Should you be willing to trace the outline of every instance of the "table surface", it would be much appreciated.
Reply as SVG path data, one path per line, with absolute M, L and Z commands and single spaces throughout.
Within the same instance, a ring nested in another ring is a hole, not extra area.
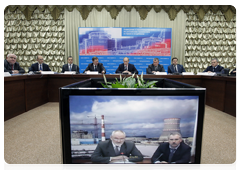
M 4 77 L 4 119 L 5 121 L 9 119 L 25 112 L 48 102 L 59 102 L 59 88 L 64 86 L 84 80 L 92 78 L 100 78 L 104 77 L 100 74 L 99 75 L 79 74 L 74 75 L 62 74 L 54 74 L 44 75 L 38 74 L 36 75 L 15 75 L 8 77 Z M 236 77 L 228 76 L 214 76 L 192 75 L 153 75 L 147 74 L 142 76 L 145 78 L 166 78 L 185 83 L 197 86 L 206 88 L 206 104 L 217 109 L 227 113 L 233 116 L 236 116 Z M 118 74 L 110 74 L 105 76 L 108 78 L 118 78 L 121 76 Z M 123 78 L 126 75 L 122 75 Z

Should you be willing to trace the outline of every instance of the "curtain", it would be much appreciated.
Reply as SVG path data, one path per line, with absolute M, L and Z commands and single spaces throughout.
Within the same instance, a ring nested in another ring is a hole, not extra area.
M 27 20 L 21 11 L 17 10 L 13 12 L 7 11 L 4 16 L 4 53 L 5 59 L 8 53 L 13 53 L 17 55 L 17 61 L 24 70 L 28 72 L 29 68 L 32 64 L 37 62 L 36 59 L 37 55 L 42 55 L 45 63 L 49 65 L 50 69 L 55 72 L 61 72 L 63 61 L 65 54 L 65 32 L 64 25 L 63 21 L 64 13 L 61 13 L 57 21 L 53 20 L 49 10 L 47 9 L 41 12 L 38 9 L 33 12 L 31 21 Z
M 185 70 L 191 72 L 195 73 L 204 71 L 207 67 L 211 65 L 211 60 L 214 58 L 218 59 L 220 65 L 226 68 L 233 69 L 236 64 L 236 15 L 230 20 L 232 21 L 227 22 L 224 16 L 224 14 L 219 11 L 216 13 L 209 11 L 204 17 L 202 22 L 200 22 L 196 15 L 192 10 L 187 15 L 186 25 L 185 60 Z
M 87 19 L 83 20 L 78 10 L 74 9 L 70 13 L 66 8 L 64 11 L 65 16 L 64 20 L 65 26 L 65 57 L 72 56 L 74 57 L 74 63 L 78 64 L 79 61 L 78 56 L 78 27 L 153 27 L 172 28 L 172 56 L 178 58 L 180 64 L 184 64 L 184 55 L 185 39 L 185 35 L 186 13 L 180 10 L 174 21 L 170 20 L 167 13 L 163 10 L 157 14 L 152 8 L 149 12 L 147 17 L 145 20 L 141 20 L 139 14 L 134 7 L 129 13 L 123 8 L 116 19 L 112 19 L 111 17 L 105 8 L 100 12 L 93 8 Z
M 200 8 L 196 11 L 197 6 L 192 6 L 193 10 L 186 10 L 182 9 L 175 14 L 173 7 L 156 12 L 157 5 L 149 10 L 144 12 L 143 7 L 138 9 L 134 8 L 122 8 L 121 10 L 107 9 L 105 7 L 101 9 L 93 8 L 87 13 L 84 6 L 82 13 L 76 6 L 71 10 L 64 8 L 62 11 L 56 7 L 51 7 L 45 8 L 45 6 L 32 7 L 18 6 L 8 6 L 4 11 L 4 58 L 10 53 L 14 53 L 18 56 L 17 60 L 21 66 L 27 72 L 32 63 L 36 62 L 36 55 L 43 55 L 45 61 L 53 71 L 61 72 L 62 66 L 67 60 L 67 56 L 73 56 L 75 65 L 79 63 L 78 46 L 78 27 L 155 27 L 172 28 L 172 57 L 178 57 L 179 63 L 184 65 L 186 71 L 196 72 L 195 73 L 203 71 L 210 63 L 212 58 L 218 58 L 222 67 L 233 69 L 236 62 L 236 15 L 229 6 L 212 6 L 206 11 Z M 87 14 L 84 21 L 82 14 Z

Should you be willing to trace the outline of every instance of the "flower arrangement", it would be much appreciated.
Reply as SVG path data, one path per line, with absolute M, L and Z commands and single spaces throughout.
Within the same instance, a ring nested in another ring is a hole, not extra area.
M 117 80 L 114 82 L 107 82 L 107 80 L 104 74 L 103 75 L 104 80 L 105 84 L 101 83 L 104 88 L 155 88 L 156 84 L 155 83 L 159 82 L 157 81 L 150 81 L 145 82 L 143 79 L 143 71 L 140 78 L 139 77 L 137 74 L 137 81 L 134 77 L 135 74 L 134 74 L 131 76 L 126 78 L 125 76 L 123 79 L 120 73 L 120 78 L 119 82 L 117 78 L 114 78 Z

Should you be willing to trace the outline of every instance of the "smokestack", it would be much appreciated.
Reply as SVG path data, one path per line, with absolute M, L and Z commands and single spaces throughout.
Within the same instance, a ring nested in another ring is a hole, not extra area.
M 105 128 L 104 119 L 104 115 L 100 116 L 102 117 L 102 129 L 101 127 L 102 131 L 101 130 L 102 133 L 102 141 L 105 141 Z

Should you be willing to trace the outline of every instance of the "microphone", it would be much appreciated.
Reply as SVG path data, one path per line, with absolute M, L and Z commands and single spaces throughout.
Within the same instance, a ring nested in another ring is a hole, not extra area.
M 163 155 L 163 153 L 161 153 L 160 156 L 155 159 L 154 163 L 160 159 Z
M 125 160 L 123 156 L 124 154 L 122 151 L 121 153 L 123 160 L 123 161 L 125 165 Z

